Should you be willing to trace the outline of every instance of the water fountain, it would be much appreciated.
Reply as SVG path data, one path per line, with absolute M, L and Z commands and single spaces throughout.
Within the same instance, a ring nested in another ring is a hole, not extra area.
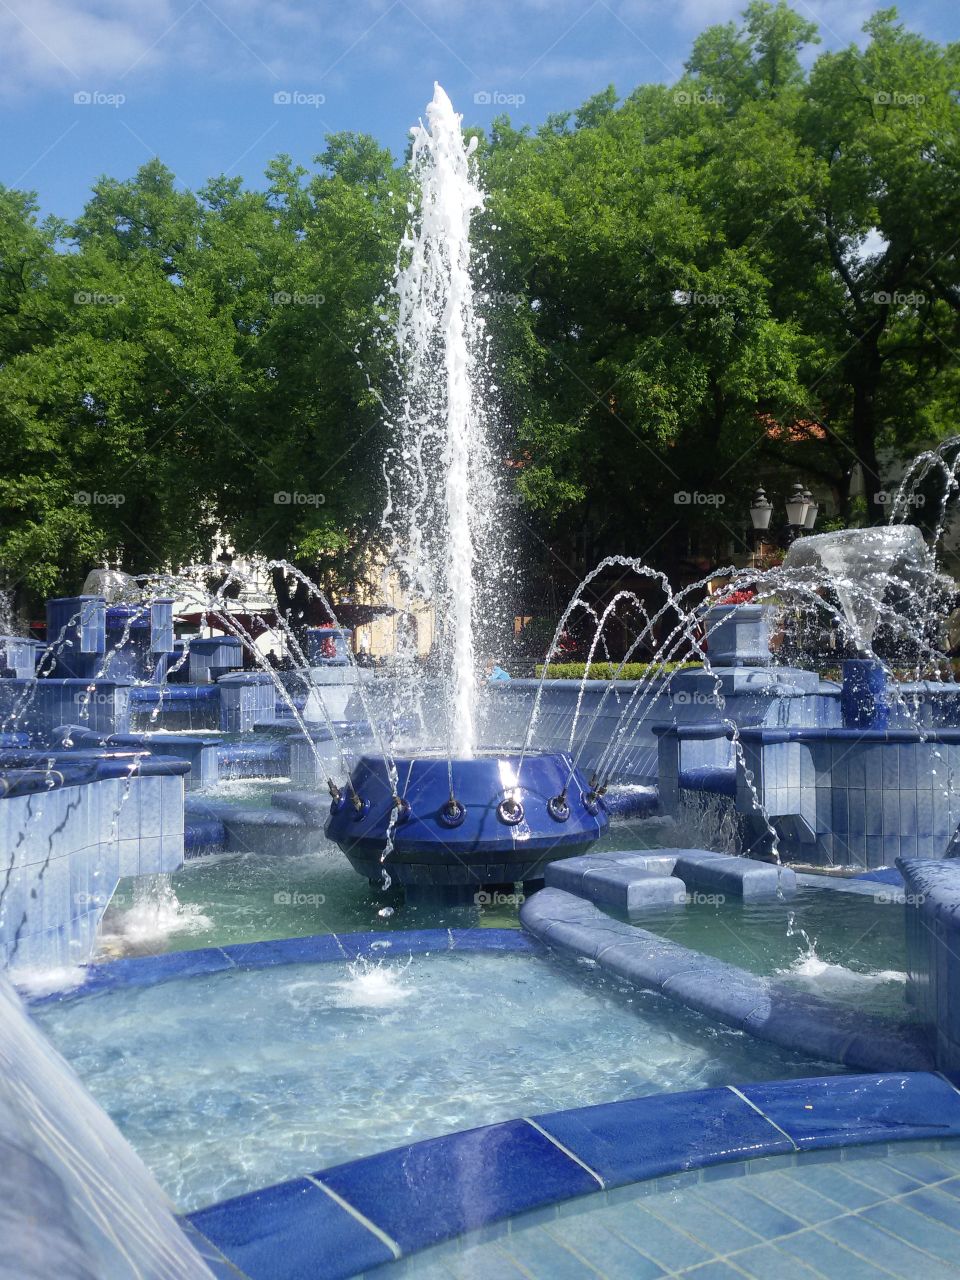
M 588 847 L 607 826 L 602 800 L 565 756 L 478 750 L 477 737 L 479 637 L 502 592 L 505 557 L 496 463 L 484 408 L 483 330 L 474 308 L 470 235 L 471 216 L 484 204 L 473 164 L 474 139 L 464 140 L 460 118 L 438 84 L 426 120 L 414 128 L 410 164 L 420 196 L 398 258 L 396 348 L 401 385 L 398 440 L 387 461 L 389 504 L 385 524 L 397 574 L 409 597 L 429 602 L 436 613 L 440 667 L 439 730 L 443 754 L 419 744 L 413 754 L 361 757 L 346 787 L 335 794 L 326 830 L 359 872 L 378 882 L 383 873 L 410 888 L 470 886 L 541 878 L 545 860 Z M 400 654 L 398 689 L 421 708 L 429 695 L 411 654 Z

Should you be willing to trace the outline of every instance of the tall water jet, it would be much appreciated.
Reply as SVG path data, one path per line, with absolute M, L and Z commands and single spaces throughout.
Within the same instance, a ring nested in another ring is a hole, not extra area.
M 394 286 L 398 301 L 395 339 L 402 392 L 399 417 L 399 438 L 385 465 L 390 494 L 385 524 L 391 537 L 394 561 L 407 595 L 433 604 L 443 677 L 448 749 L 451 754 L 466 759 L 474 753 L 477 658 L 475 636 L 491 571 L 499 564 L 494 517 L 496 478 L 490 455 L 481 384 L 483 325 L 476 313 L 471 268 L 470 219 L 484 204 L 474 158 L 476 139 L 464 140 L 460 118 L 438 83 L 423 122 L 414 127 L 410 167 L 419 191 L 419 204 L 410 204 L 411 221 L 401 245 Z
M 436 664 L 442 684 L 442 755 L 435 750 L 391 757 L 361 756 L 350 774 L 349 795 L 336 791 L 325 830 L 359 872 L 378 885 L 390 878 L 409 890 L 460 893 L 487 884 L 541 879 L 546 861 L 585 849 L 603 833 L 608 820 L 601 800 L 566 754 L 477 752 L 478 657 L 502 607 L 506 560 L 503 521 L 498 510 L 498 470 L 491 446 L 486 403 L 485 329 L 475 307 L 470 238 L 471 220 L 484 203 L 474 160 L 475 140 L 464 140 L 460 118 L 438 84 L 423 123 L 414 127 L 410 167 L 419 196 L 410 205 L 410 223 L 400 247 L 394 286 L 398 301 L 395 339 L 400 396 L 395 446 L 388 452 L 384 469 L 389 494 L 383 527 L 407 612 L 428 603 L 435 619 Z M 399 709 L 410 711 L 408 695 L 423 695 L 414 651 L 399 654 Z

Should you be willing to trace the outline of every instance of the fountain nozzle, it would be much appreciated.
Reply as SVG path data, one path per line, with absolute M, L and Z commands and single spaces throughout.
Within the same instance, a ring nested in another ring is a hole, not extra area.
M 565 822 L 569 820 L 571 813 L 565 789 L 557 795 L 549 799 L 547 803 L 547 811 L 551 818 L 558 822 Z
M 514 826 L 522 822 L 524 818 L 524 808 L 519 799 L 514 794 L 504 798 L 497 807 L 497 817 L 507 825 Z

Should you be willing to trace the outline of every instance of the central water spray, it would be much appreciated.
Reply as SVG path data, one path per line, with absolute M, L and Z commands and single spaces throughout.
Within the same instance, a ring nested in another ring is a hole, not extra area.
M 423 122 L 414 127 L 410 165 L 420 200 L 410 206 L 411 220 L 400 248 L 394 287 L 398 298 L 396 342 L 402 391 L 398 443 L 388 457 L 386 469 L 390 495 L 385 523 L 391 535 L 396 566 L 408 595 L 433 605 L 443 674 L 449 753 L 468 759 L 474 752 L 477 682 L 476 632 L 486 576 L 500 559 L 492 545 L 495 478 L 489 452 L 481 382 L 483 323 L 476 314 L 471 268 L 470 218 L 484 206 L 474 158 L 476 139 L 464 140 L 460 118 L 443 89 L 437 84 Z

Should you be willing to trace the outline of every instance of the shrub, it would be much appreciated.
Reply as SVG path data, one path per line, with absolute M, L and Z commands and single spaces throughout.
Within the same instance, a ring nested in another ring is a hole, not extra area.
M 676 670 L 701 666 L 701 663 L 685 662 L 659 664 L 647 662 L 627 663 L 618 677 L 625 680 L 641 680 L 658 671 L 662 674 L 668 674 Z M 584 662 L 550 664 L 549 678 L 579 680 L 583 678 L 587 666 Z M 603 661 L 593 663 L 590 668 L 589 679 L 609 680 L 614 677 L 618 664 Z M 544 664 L 536 664 L 535 672 L 537 679 L 543 675 Z

